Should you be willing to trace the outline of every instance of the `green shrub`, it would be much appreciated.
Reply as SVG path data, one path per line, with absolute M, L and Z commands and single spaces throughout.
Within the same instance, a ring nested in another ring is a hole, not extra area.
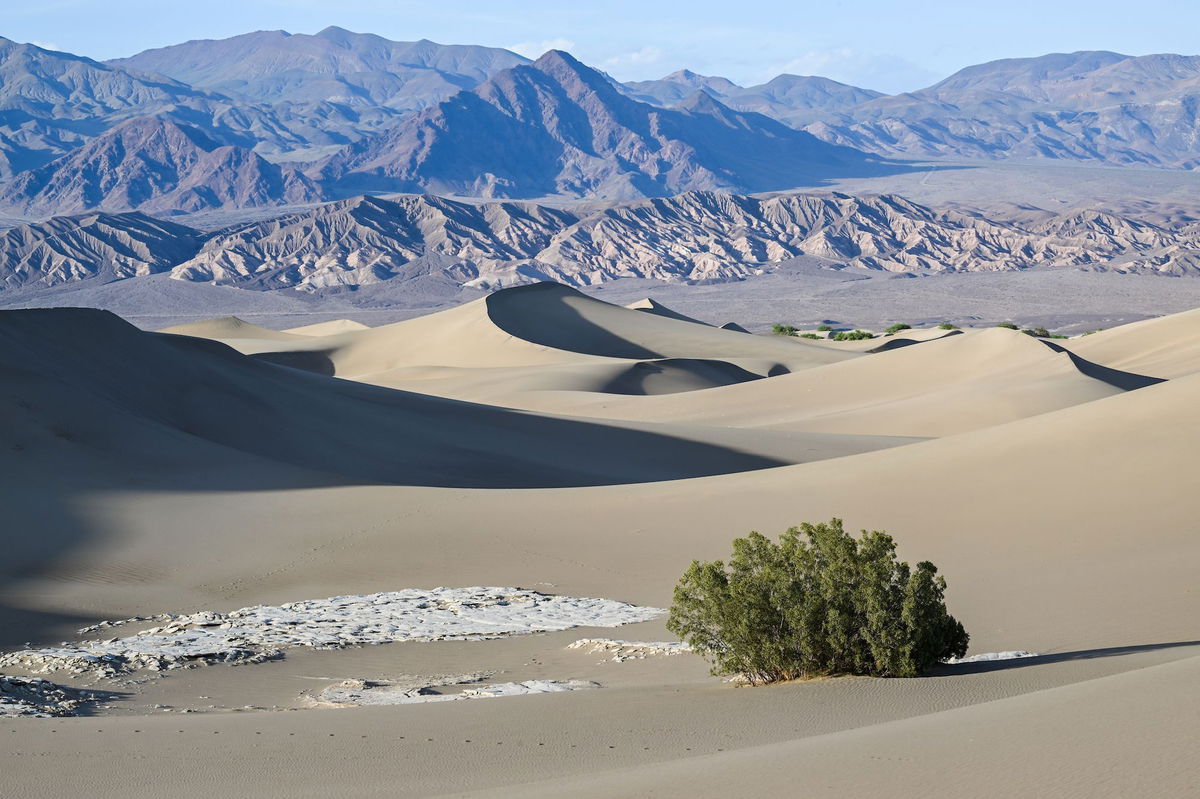
M 1104 329 L 1098 329 L 1094 330 L 1090 330 L 1083 333 L 1082 332 L 1082 336 L 1086 336 L 1095 334 L 1096 333 L 1100 332 Z
M 896 558 L 894 541 L 886 532 L 862 530 L 859 540 L 846 533 L 839 518 L 787 530 L 776 543 L 756 532 L 735 540 L 730 563 L 694 561 L 676 586 L 667 627 L 710 662 L 713 675 L 742 674 L 752 684 L 836 674 L 913 677 L 940 662 L 965 655 L 970 638 L 959 622 L 947 613 L 944 601 L 945 582 L 931 562 L 919 562 L 914 570 Z
M 817 332 L 830 332 L 833 330 L 832 326 L 827 324 L 823 324 L 816 327 Z
M 838 341 L 849 341 L 871 339 L 875 337 L 873 333 L 859 329 L 839 332 L 833 336 L 833 340 Z
M 960 327 L 948 322 L 944 322 L 937 325 L 938 329 L 945 330 L 953 330 L 960 329 Z
M 892 335 L 903 330 L 911 329 L 911 325 L 904 323 L 896 323 L 886 328 L 885 333 L 888 335 Z
M 1021 332 L 1027 335 L 1040 338 L 1053 338 L 1052 334 L 1044 327 L 1036 327 L 1038 328 L 1024 329 Z
M 807 332 L 799 335 L 800 338 L 819 340 L 823 338 L 823 337 L 811 332 Z
M 772 332 L 777 335 L 796 336 L 798 331 L 796 327 L 790 325 L 778 324 L 779 323 L 772 325 Z
M 997 323 L 996 327 L 1009 329 L 1014 330 L 1019 330 L 1018 326 L 1011 322 L 1002 322 L 998 324 Z

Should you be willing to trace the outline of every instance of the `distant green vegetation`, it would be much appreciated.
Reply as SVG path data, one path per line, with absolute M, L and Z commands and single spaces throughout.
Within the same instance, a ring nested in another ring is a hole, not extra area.
M 772 332 L 777 335 L 792 336 L 796 336 L 799 330 L 794 326 L 776 323 L 772 327 Z
M 1055 339 L 1065 339 L 1069 337 L 1062 335 L 1051 334 L 1045 327 L 1038 327 L 1034 328 L 1021 330 L 1022 333 L 1033 337 Z
M 1083 333 L 1082 332 L 1082 336 L 1088 336 L 1100 332 L 1105 329 L 1096 329 L 1094 330 L 1090 330 Z
M 790 528 L 775 542 L 756 532 L 735 540 L 729 563 L 693 561 L 675 588 L 667 628 L 708 661 L 714 675 L 739 674 L 753 684 L 826 675 L 849 674 L 894 677 L 915 677 L 938 663 L 966 653 L 970 637 L 960 622 L 948 613 L 944 599 L 946 583 L 932 563 L 923 560 L 913 568 L 897 559 L 895 541 L 885 531 L 863 531 L 857 539 L 845 532 L 840 518 L 827 522 Z
M 807 332 L 799 335 L 800 338 L 818 340 L 825 338 L 815 333 Z
M 948 322 L 944 322 L 937 325 L 938 329 L 945 330 L 954 330 L 961 329 L 957 326 Z
M 853 341 L 858 340 L 871 339 L 876 336 L 872 333 L 859 329 L 839 332 L 833 336 L 833 340 L 838 341 Z
M 1019 330 L 1018 326 L 1011 322 L 1001 322 L 996 325 L 996 327 L 1014 330 Z
M 822 324 L 815 329 L 819 332 L 830 332 L 833 330 L 832 326 L 826 324 Z
M 903 330 L 911 329 L 911 325 L 904 323 L 896 323 L 886 328 L 885 333 L 887 335 L 893 335 Z

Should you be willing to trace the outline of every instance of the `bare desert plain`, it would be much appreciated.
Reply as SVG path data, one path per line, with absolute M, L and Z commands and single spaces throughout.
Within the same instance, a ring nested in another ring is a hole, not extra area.
M 537 283 L 387 326 L 332 319 L 279 331 L 231 318 L 197 321 L 150 333 L 104 311 L 66 308 L 0 311 L 5 548 L 0 564 L 0 762 L 5 796 L 272 797 L 1179 796 L 1200 796 L 1200 560 L 1197 402 L 1200 394 L 1200 310 L 1148 319 L 1080 337 L 1046 340 L 1006 328 L 914 329 L 855 343 L 744 333 L 694 320 L 659 303 L 610 304 L 556 283 Z M 733 537 L 837 516 L 850 528 L 890 530 L 906 561 L 934 560 L 948 580 L 947 606 L 972 634 L 969 656 L 917 679 L 842 677 L 745 688 L 713 676 L 663 625 L 675 583 L 692 559 L 726 558 Z

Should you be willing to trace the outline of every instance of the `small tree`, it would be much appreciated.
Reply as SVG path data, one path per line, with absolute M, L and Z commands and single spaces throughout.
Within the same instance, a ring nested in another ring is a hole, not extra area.
M 1011 322 L 1001 322 L 996 325 L 996 327 L 1009 329 L 1013 330 L 1017 330 L 1019 329 L 1017 325 Z
M 797 328 L 793 326 L 777 323 L 772 326 L 772 332 L 777 335 L 794 336 L 797 334 Z
M 838 341 L 850 341 L 870 339 L 876 337 L 872 333 L 860 329 L 856 329 L 852 331 L 845 331 L 839 332 L 834 335 L 833 340 Z
M 894 541 L 886 532 L 863 530 L 858 540 L 845 533 L 840 519 L 790 528 L 775 543 L 756 531 L 734 541 L 730 563 L 694 561 L 676 586 L 667 626 L 710 662 L 713 675 L 742 674 L 752 684 L 833 674 L 913 677 L 945 659 L 964 656 L 970 638 L 959 622 L 947 613 L 944 601 L 945 582 L 932 563 L 922 561 L 914 570 L 896 558 Z
M 903 330 L 911 329 L 911 325 L 904 323 L 896 323 L 886 328 L 885 333 L 888 335 L 893 335 Z
M 951 323 L 947 322 L 943 322 L 938 325 L 938 328 L 942 330 L 953 330 L 960 329 L 959 327 Z

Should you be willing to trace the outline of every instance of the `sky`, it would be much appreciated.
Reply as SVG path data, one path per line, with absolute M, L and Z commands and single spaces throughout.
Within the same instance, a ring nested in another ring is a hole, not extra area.
M 311 34 L 331 25 L 405 41 L 427 38 L 438 42 L 506 47 L 533 58 L 550 48 L 564 49 L 621 80 L 653 79 L 683 68 L 752 86 L 781 73 L 818 75 L 891 94 L 929 85 L 965 66 L 991 60 L 1081 50 L 1111 50 L 1132 55 L 1167 52 L 1197 54 L 1200 7 L 1198 0 L 1005 0 L 1001 2 L 896 0 L 693 0 L 687 3 L 646 0 L 269 0 L 0 0 L 0 36 L 103 60 L 192 39 L 221 38 L 264 28 Z

